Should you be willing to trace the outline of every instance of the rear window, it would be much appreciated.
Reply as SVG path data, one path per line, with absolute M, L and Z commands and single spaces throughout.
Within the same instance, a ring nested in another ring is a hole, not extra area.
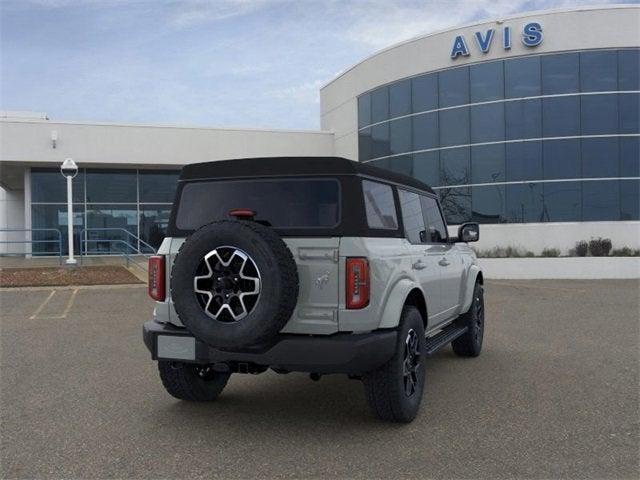
M 193 182 L 185 184 L 181 193 L 175 224 L 179 230 L 191 231 L 215 220 L 228 219 L 230 210 L 237 208 L 248 208 L 256 212 L 256 220 L 268 223 L 275 228 L 291 229 L 306 228 L 331 228 L 340 224 L 340 185 L 337 179 L 293 179 L 259 180 L 250 180 Z

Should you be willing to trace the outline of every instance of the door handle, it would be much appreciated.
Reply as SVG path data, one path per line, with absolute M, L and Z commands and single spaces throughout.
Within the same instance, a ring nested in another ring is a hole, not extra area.
M 437 263 L 441 266 L 446 266 L 450 265 L 450 262 L 445 258 L 443 258 Z
M 428 266 L 421 260 L 419 260 L 412 264 L 412 268 L 415 270 L 421 270 L 426 268 Z

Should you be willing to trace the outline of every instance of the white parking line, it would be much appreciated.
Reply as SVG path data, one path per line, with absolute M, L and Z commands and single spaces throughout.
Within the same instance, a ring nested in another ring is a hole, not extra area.
M 55 294 L 56 290 L 53 290 L 49 296 L 45 300 L 38 308 L 30 318 L 31 319 L 65 319 L 73 305 L 76 296 L 79 290 L 76 287 L 70 295 L 66 305 L 62 313 L 61 314 L 47 315 L 40 315 L 40 314 L 44 308 Z
M 44 308 L 48 302 L 49 302 L 56 292 L 56 290 L 52 290 L 50 294 L 49 295 L 36 310 L 29 318 L 32 320 L 36 318 L 38 315 Z

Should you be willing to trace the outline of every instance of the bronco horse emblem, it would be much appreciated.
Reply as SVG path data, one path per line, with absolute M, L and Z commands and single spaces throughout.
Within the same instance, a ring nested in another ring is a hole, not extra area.
M 326 273 L 318 277 L 315 282 L 317 287 L 321 289 L 328 283 L 329 279 L 329 272 L 326 272 Z

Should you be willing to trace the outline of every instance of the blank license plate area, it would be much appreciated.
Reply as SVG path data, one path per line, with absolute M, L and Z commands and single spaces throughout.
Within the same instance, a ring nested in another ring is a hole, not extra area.
M 195 360 L 195 337 L 179 336 L 157 335 L 157 357 L 165 359 L 188 360 Z

